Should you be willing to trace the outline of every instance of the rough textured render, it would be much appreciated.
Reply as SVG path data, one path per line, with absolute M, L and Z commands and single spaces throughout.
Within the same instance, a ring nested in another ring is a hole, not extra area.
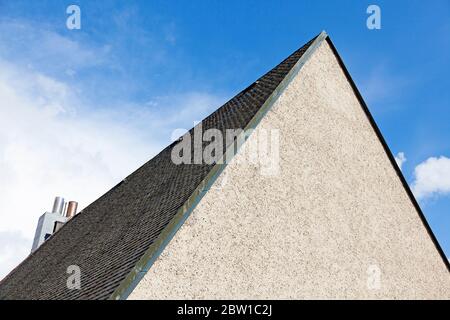
M 221 174 L 227 178 L 210 189 L 129 297 L 131 299 L 194 298 L 232 299 L 300 298 L 450 298 L 450 278 L 448 270 L 426 230 L 329 45 L 325 40 L 310 58 L 274 104 L 245 145 L 253 143 L 261 130 L 279 129 L 280 143 L 280 174 L 273 176 L 262 176 L 259 166 L 245 164 L 243 148 Z

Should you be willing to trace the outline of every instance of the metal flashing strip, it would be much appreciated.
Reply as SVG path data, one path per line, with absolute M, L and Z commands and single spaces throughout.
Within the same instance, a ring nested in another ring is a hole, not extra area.
M 126 277 L 111 295 L 109 299 L 114 300 L 124 300 L 129 296 L 151 267 L 193 211 L 203 197 L 220 175 L 227 165 L 227 161 L 229 162 L 239 151 L 241 146 L 249 137 L 246 133 L 251 129 L 255 129 L 280 96 L 319 46 L 328 36 L 325 31 L 322 31 L 307 49 L 256 113 L 246 126 L 241 134 L 237 137 L 236 141 L 244 142 L 241 144 L 238 143 L 235 151 L 236 142 L 227 146 L 221 161 L 214 166 L 205 178 L 194 191 L 187 201 L 183 204 L 169 223 L 154 242 L 150 246 Z

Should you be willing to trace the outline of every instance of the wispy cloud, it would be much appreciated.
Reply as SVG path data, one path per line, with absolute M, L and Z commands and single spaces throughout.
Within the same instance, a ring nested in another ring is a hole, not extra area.
M 50 27 L 40 23 L 20 20 L 3 19 L 0 23 L 0 28 L 2 35 L 0 38 L 0 48 L 2 52 L 2 57 L 16 62 L 38 71 L 46 70 L 55 74 L 67 70 L 79 70 L 96 66 L 105 66 L 110 63 L 112 58 L 109 54 L 112 46 L 105 44 L 94 44 L 83 38 L 83 42 L 78 40 L 64 36 L 54 31 Z
M 412 190 L 416 197 L 420 199 L 425 199 L 433 196 L 446 195 L 450 195 L 450 158 L 443 156 L 439 157 L 431 157 L 418 165 L 416 167 L 414 171 L 414 180 L 412 184 Z
M 4 276 L 6 272 L 11 270 L 18 265 L 18 257 L 26 257 L 29 253 L 29 239 L 20 232 L 16 231 L 0 231 L 0 263 L 1 261 L 0 270 L 0 279 Z

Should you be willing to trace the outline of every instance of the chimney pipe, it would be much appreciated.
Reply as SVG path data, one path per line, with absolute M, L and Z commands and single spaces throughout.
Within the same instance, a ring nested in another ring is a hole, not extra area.
M 66 217 L 64 213 L 65 209 L 65 203 L 64 198 L 60 197 L 56 197 L 54 201 L 52 212 L 46 212 L 39 218 L 32 247 L 32 253 L 43 243 L 55 232 L 61 228 L 63 224 L 67 222 L 69 218 Z M 68 206 L 71 206 L 71 211 L 76 212 L 76 205 L 71 204 L 70 202 Z
M 65 218 L 67 210 L 68 202 L 65 201 L 63 209 L 62 216 L 64 216 Z
M 73 217 L 76 214 L 78 203 L 74 201 L 69 201 L 67 208 L 66 217 L 69 219 Z
M 60 197 L 56 197 L 54 201 L 53 210 L 52 208 L 52 213 L 56 213 L 62 215 L 63 215 L 64 205 L 64 198 Z

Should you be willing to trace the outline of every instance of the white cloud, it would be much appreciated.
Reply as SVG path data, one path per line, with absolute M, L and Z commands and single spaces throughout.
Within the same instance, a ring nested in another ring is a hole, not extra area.
M 15 60 L 27 65 L 31 68 L 41 69 L 43 68 L 56 72 L 63 70 L 74 70 L 108 64 L 111 58 L 109 54 L 111 49 L 111 45 L 94 45 L 88 41 L 88 38 L 83 38 L 83 41 L 78 41 L 71 39 L 53 31 L 49 27 L 43 23 L 8 19 L 3 19 L 0 23 L 0 29 L 3 35 L 12 35 L 0 38 L 0 50 L 3 56 L 11 60 Z
M 218 106 L 222 99 L 209 94 L 189 93 L 156 99 L 156 109 L 130 104 L 119 108 L 99 109 L 81 102 L 80 93 L 67 84 L 37 72 L 11 64 L 0 59 L 0 249 L 0 279 L 29 253 L 38 218 L 44 211 L 51 209 L 53 197 L 59 195 L 79 201 L 81 209 L 93 201 L 149 159 L 169 141 L 171 130 L 185 126 L 201 114 L 205 114 Z
M 0 231 L 0 259 L 1 263 L 0 272 L 0 279 L 4 276 L 6 272 L 11 270 L 18 265 L 18 257 L 26 257 L 30 253 L 29 248 L 29 239 L 20 232 L 16 231 Z
M 407 159 L 406 158 L 403 152 L 399 152 L 395 157 L 395 160 L 400 169 L 402 169 L 402 166 Z
M 412 188 L 413 192 L 417 198 L 422 199 L 433 196 L 450 194 L 450 158 L 443 156 L 439 157 L 431 157 L 416 166 L 414 173 L 414 180 L 412 184 Z
M 141 135 L 133 129 L 133 123 L 125 123 L 109 118 L 100 111 L 89 114 L 78 107 L 76 94 L 65 84 L 40 74 L 18 69 L 2 61 L 0 65 L 0 150 L 0 256 L 0 278 L 28 253 L 38 217 L 46 210 L 50 209 L 53 196 L 62 195 L 78 201 L 83 208 L 124 177 L 156 151 L 152 141 L 145 141 Z M 103 121 L 96 121 L 101 115 Z

